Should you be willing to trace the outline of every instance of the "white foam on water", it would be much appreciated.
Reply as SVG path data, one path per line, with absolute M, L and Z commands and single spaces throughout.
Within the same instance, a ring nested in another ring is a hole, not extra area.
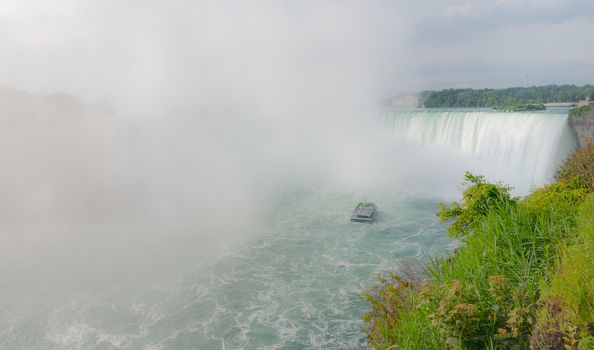
M 575 138 L 568 130 L 567 113 L 531 112 L 453 111 L 396 111 L 386 114 L 383 119 L 384 125 L 393 129 L 396 137 L 423 148 L 438 148 L 442 151 L 463 156 L 457 160 L 452 156 L 450 166 L 466 170 L 480 171 L 485 176 L 506 182 L 517 188 L 519 193 L 527 194 L 531 187 L 540 186 L 551 180 L 557 166 L 576 146 Z

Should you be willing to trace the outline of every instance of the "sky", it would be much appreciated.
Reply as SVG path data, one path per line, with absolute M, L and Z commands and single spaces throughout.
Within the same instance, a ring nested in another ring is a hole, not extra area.
M 0 0 L 0 85 L 24 89 L 35 93 L 66 92 L 89 100 L 136 106 L 151 103 L 163 106 L 211 103 L 218 104 L 255 102 L 263 106 L 271 100 L 285 103 L 315 99 L 351 99 L 358 93 L 369 99 L 428 89 L 501 87 L 535 85 L 572 83 L 580 85 L 594 82 L 594 47 L 591 42 L 594 31 L 594 0 L 423 0 L 407 1 L 303 0 L 251 1 L 211 0 L 190 1 L 40 0 Z M 336 94 L 328 92 L 347 85 L 359 85 L 355 90 L 342 89 Z

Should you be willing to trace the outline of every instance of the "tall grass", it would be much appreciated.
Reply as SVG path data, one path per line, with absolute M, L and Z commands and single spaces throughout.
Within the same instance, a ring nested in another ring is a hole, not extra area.
M 438 215 L 452 223 L 448 233 L 462 242 L 460 247 L 452 256 L 432 260 L 427 269 L 429 274 L 425 281 L 412 283 L 402 278 L 383 279 L 366 298 L 371 304 L 371 310 L 366 315 L 369 339 L 378 348 L 416 349 L 525 349 L 547 341 L 551 326 L 566 327 L 559 332 L 563 350 L 587 346 L 589 327 L 594 329 L 592 312 L 594 281 L 592 277 L 594 228 L 594 203 L 577 211 L 589 191 L 589 169 L 583 161 L 592 155 L 587 154 L 574 161 L 581 177 L 565 175 L 556 183 L 538 189 L 524 199 L 510 198 L 508 186 L 486 183 L 482 177 L 466 174 L 468 186 L 462 202 L 442 206 Z M 560 300 L 565 312 L 562 322 L 548 322 L 556 316 L 544 311 L 551 304 L 551 300 Z M 390 304 L 390 312 L 379 312 L 393 296 L 397 294 L 398 302 Z M 572 292 L 563 291 L 567 286 L 571 286 Z
M 578 213 L 577 222 L 577 229 L 578 233 L 575 240 L 559 247 L 559 257 L 550 278 L 543 281 L 541 288 L 540 308 L 537 322 L 531 341 L 533 349 L 552 349 L 556 348 L 569 349 L 594 349 L 594 214 L 594 194 L 590 194 L 583 203 Z
M 594 192 L 594 143 L 576 150 L 570 157 L 558 170 L 556 174 L 557 180 L 563 182 L 579 182 L 582 187 L 586 188 L 590 192 Z

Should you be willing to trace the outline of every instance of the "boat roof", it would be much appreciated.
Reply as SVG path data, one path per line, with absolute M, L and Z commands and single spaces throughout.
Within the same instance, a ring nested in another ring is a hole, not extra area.
M 373 215 L 376 209 L 377 208 L 375 204 L 371 202 L 359 202 L 353 212 L 352 218 L 371 218 Z
M 355 210 L 355 214 L 358 216 L 371 216 L 375 210 L 375 208 L 356 208 Z

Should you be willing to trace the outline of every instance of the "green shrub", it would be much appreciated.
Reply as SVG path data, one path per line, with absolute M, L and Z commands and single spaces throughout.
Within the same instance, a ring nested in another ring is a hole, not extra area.
M 456 255 L 444 261 L 431 270 L 434 279 L 440 281 L 457 293 L 453 297 L 440 300 L 435 319 L 443 319 L 445 314 L 458 314 L 459 305 L 472 305 L 476 312 L 473 318 L 467 318 L 463 320 L 453 319 L 454 324 L 442 323 L 443 336 L 447 338 L 459 338 L 464 347 L 479 347 L 487 343 L 492 343 L 501 346 L 508 343 L 527 343 L 538 297 L 538 283 L 544 276 L 545 269 L 553 260 L 554 246 L 560 233 L 550 234 L 547 230 L 551 223 L 550 218 L 545 215 L 532 213 L 520 206 L 492 209 L 475 228 L 473 234 L 463 238 L 463 245 Z M 454 325 L 465 324 L 465 329 L 457 329 Z M 466 323 L 473 321 L 472 325 Z
M 467 280 L 462 283 L 456 279 L 450 284 L 441 284 L 434 288 L 428 294 L 428 302 L 436 306 L 429 316 L 433 324 L 439 331 L 448 346 L 455 348 L 483 348 L 489 344 L 497 346 L 526 343 L 528 334 L 526 330 L 533 321 L 531 316 L 532 310 L 527 295 L 519 288 L 512 286 L 503 275 L 493 275 L 478 283 L 473 283 Z M 488 287 L 485 291 L 481 288 L 483 281 Z
M 365 316 L 369 338 L 372 344 L 379 348 L 416 349 L 574 349 L 594 349 L 594 194 L 589 193 L 594 191 L 594 144 L 575 152 L 557 172 L 557 182 L 538 189 L 522 200 L 510 196 L 510 186 L 487 183 L 484 177 L 465 173 L 465 180 L 469 187 L 464 191 L 462 200 L 449 205 L 441 204 L 437 214 L 443 222 L 451 222 L 447 234 L 460 240 L 460 246 L 452 256 L 433 260 L 428 268 L 429 280 L 422 283 L 414 279 L 405 280 L 394 275 L 383 279 L 366 294 L 366 300 L 371 303 L 371 310 Z
M 375 346 L 380 347 L 391 344 L 396 340 L 393 337 L 392 330 L 397 328 L 399 323 L 401 313 L 411 310 L 412 306 L 412 296 L 416 290 L 415 285 L 408 281 L 403 280 L 397 275 L 392 273 L 385 276 L 375 276 L 379 283 L 363 293 L 363 299 L 371 304 L 371 309 L 363 315 L 363 319 L 367 324 L 367 332 L 370 340 Z
M 463 193 L 463 198 L 462 203 L 454 202 L 447 207 L 444 203 L 440 203 L 440 208 L 436 215 L 439 217 L 442 222 L 455 221 L 448 227 L 448 234 L 454 238 L 460 237 L 468 234 L 472 231 L 474 226 L 493 208 L 515 204 L 516 200 L 510 196 L 511 187 L 500 184 L 488 184 L 483 176 L 476 176 L 466 171 L 464 185 L 470 185 Z
M 449 348 L 431 319 L 433 310 L 429 296 L 433 293 L 431 283 L 423 282 L 416 276 L 407 280 L 393 273 L 389 273 L 385 276 L 376 276 L 378 283 L 362 294 L 364 300 L 370 303 L 370 310 L 364 314 L 363 319 L 366 324 L 365 330 L 372 345 L 379 349 L 390 348 L 397 344 L 399 349 L 445 349 Z M 407 271 L 403 272 L 408 275 Z
M 521 202 L 524 207 L 535 212 L 542 211 L 546 211 L 552 216 L 565 216 L 569 214 L 574 214 L 577 207 L 588 193 L 587 189 L 583 187 L 583 183 L 578 179 L 574 177 L 568 181 L 560 180 L 556 183 L 549 184 L 533 191 L 528 197 L 524 198 Z
M 556 178 L 558 181 L 571 182 L 576 182 L 580 186 L 587 189 L 590 192 L 594 192 L 594 143 L 593 143 L 575 151 L 564 163 L 557 171 Z
M 590 194 L 581 207 L 577 218 L 578 228 L 578 235 L 574 241 L 560 247 L 558 261 L 548 280 L 544 281 L 541 290 L 540 308 L 538 312 L 538 320 L 533 333 L 531 342 L 534 349 L 594 349 L 594 204 L 594 194 Z
M 406 282 L 399 278 L 383 279 L 368 295 L 373 309 L 366 316 L 369 337 L 373 345 L 379 348 L 394 346 L 399 349 L 441 349 L 528 348 L 537 317 L 542 320 L 543 301 L 539 300 L 542 282 L 548 279 L 547 271 L 552 271 L 563 247 L 576 240 L 576 209 L 587 195 L 587 191 L 578 180 L 563 181 L 540 188 L 522 200 L 510 197 L 510 187 L 499 184 L 488 184 L 483 177 L 466 173 L 466 182 L 471 185 L 464 191 L 462 202 L 442 205 L 438 214 L 442 220 L 452 222 L 448 234 L 460 239 L 461 245 L 452 256 L 434 260 L 428 270 L 432 281 L 422 284 Z M 573 327 L 577 335 L 583 327 Z M 571 332 L 561 334 L 571 340 Z

